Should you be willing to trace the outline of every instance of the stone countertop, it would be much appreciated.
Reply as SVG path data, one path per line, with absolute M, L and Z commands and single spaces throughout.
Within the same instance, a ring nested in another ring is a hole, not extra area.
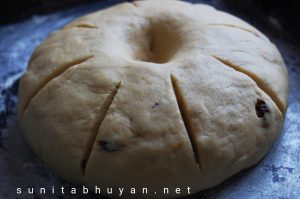
M 72 187 L 77 187 L 79 193 L 83 187 L 74 185 L 62 180 L 46 168 L 33 153 L 30 148 L 25 142 L 20 130 L 16 117 L 16 108 L 18 100 L 17 94 L 19 79 L 26 68 L 27 63 L 35 47 L 52 32 L 58 29 L 75 18 L 96 10 L 98 10 L 123 1 L 119 0 L 108 0 L 83 5 L 45 15 L 36 15 L 17 23 L 0 26 L 0 140 L 0 199 L 5 199 L 16 198 L 16 191 L 17 187 L 25 188 L 30 187 L 44 187 L 50 191 L 53 185 L 57 188 L 64 185 L 66 191 Z M 246 16 L 239 14 L 239 17 L 243 18 L 260 29 L 264 33 L 277 45 L 283 56 L 288 68 L 290 80 L 290 88 L 289 105 L 283 130 L 279 139 L 266 157 L 255 166 L 242 172 L 227 180 L 219 186 L 188 197 L 192 199 L 200 198 L 223 199 L 233 199 L 240 198 L 255 199 L 259 198 L 270 199 L 295 199 L 300 198 L 300 65 L 299 48 L 274 34 L 260 25 L 259 21 L 252 21 Z M 190 0 L 190 2 L 201 2 L 213 5 L 222 10 L 235 14 L 237 13 L 228 7 L 222 0 Z M 55 194 L 47 194 L 47 197 L 42 197 L 38 194 L 34 195 L 29 195 L 24 193 L 18 196 L 18 198 L 75 198 L 68 194 L 62 195 L 58 189 Z M 94 194 L 89 194 L 84 198 L 95 198 Z

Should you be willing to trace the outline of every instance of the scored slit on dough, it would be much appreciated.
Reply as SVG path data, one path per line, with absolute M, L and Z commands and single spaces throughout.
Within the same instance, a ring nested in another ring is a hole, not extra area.
M 26 110 L 30 103 L 33 98 L 52 80 L 61 75 L 68 69 L 74 66 L 81 64 L 95 56 L 93 55 L 88 55 L 74 60 L 70 62 L 64 64 L 59 67 L 55 71 L 40 82 L 38 86 L 34 89 L 26 100 L 24 98 L 24 102 L 21 104 L 20 113 L 21 118 L 22 116 Z
M 83 22 L 85 23 L 81 23 L 74 25 L 68 26 L 68 25 L 63 28 L 63 30 L 69 29 L 72 28 L 82 28 L 91 29 L 95 29 L 100 28 L 96 25 L 88 22 Z
M 220 24 L 214 23 L 216 24 L 207 24 L 207 26 L 223 26 L 231 28 L 236 28 L 241 30 L 244 31 L 251 33 L 258 37 L 262 39 L 266 39 L 262 37 L 262 35 L 255 31 L 250 29 L 247 29 L 247 28 L 236 25 L 230 24 Z
M 201 160 L 197 145 L 198 145 L 196 139 L 195 130 L 190 118 L 190 115 L 187 106 L 186 102 L 181 91 L 181 89 L 179 85 L 178 84 L 177 78 L 173 75 L 171 73 L 170 77 L 173 90 L 176 100 L 179 111 L 182 119 L 192 147 L 194 155 L 195 162 L 198 164 L 200 172 L 202 169 Z
M 267 94 L 276 105 L 282 114 L 284 113 L 284 106 L 273 90 L 265 84 L 263 80 L 262 80 L 256 75 L 229 61 L 218 56 L 213 55 L 212 57 L 214 58 L 225 65 L 233 69 L 246 75 L 255 82 L 258 87 Z
M 121 85 L 121 82 L 119 82 L 115 87 L 111 93 L 107 98 L 104 103 L 101 109 L 102 109 L 99 115 L 99 117 L 97 117 L 97 121 L 95 126 L 96 128 L 94 132 L 91 132 L 90 136 L 86 145 L 85 149 L 83 153 L 83 157 L 81 161 L 81 165 L 80 165 L 83 175 L 85 175 L 85 170 L 94 144 L 98 133 L 102 123 L 105 118 L 106 115 L 108 110 L 114 99 Z
M 91 24 L 79 24 L 74 27 L 81 28 L 91 28 L 92 29 L 97 28 L 99 27 Z

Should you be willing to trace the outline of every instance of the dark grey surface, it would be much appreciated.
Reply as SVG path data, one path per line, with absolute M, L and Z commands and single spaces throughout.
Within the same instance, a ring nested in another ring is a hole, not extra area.
M 16 110 L 18 81 L 21 75 L 24 71 L 31 54 L 36 46 L 52 32 L 58 29 L 75 18 L 92 11 L 98 10 L 121 1 L 109 1 L 111 0 L 76 7 L 68 10 L 46 15 L 33 16 L 25 21 L 0 27 L 0 146 L 0 199 L 5 199 L 16 198 L 16 188 L 21 187 L 24 189 L 28 187 L 45 187 L 50 191 L 52 186 L 56 187 L 57 191 L 54 195 L 50 194 L 46 196 L 22 194 L 17 198 L 82 198 L 82 196 L 72 197 L 65 195 L 59 193 L 58 187 L 62 185 L 66 187 L 66 191 L 71 187 L 77 187 L 60 179 L 46 168 L 34 155 L 29 147 L 25 142 L 16 119 Z M 253 167 L 236 175 L 215 188 L 210 189 L 189 197 L 193 199 L 197 198 L 228 199 L 242 198 L 251 199 L 263 198 L 270 199 L 295 199 L 300 198 L 300 92 L 300 65 L 299 50 L 294 46 L 277 37 L 271 32 L 261 27 L 259 21 L 250 21 L 250 23 L 261 29 L 279 48 L 286 62 L 289 71 L 290 81 L 290 88 L 289 107 L 286 116 L 286 121 L 280 138 L 267 156 L 259 163 Z M 198 1 L 194 0 L 193 2 L 202 2 L 214 5 L 219 8 L 235 14 L 235 12 L 226 6 L 226 4 L 219 0 L 214 0 Z M 84 198 L 95 198 L 92 194 Z M 240 15 L 247 20 L 247 16 Z M 77 191 L 81 191 L 79 186 Z

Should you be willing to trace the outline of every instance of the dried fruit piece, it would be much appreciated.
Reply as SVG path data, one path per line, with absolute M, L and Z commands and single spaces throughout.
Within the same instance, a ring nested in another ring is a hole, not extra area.
M 264 117 L 265 113 L 269 113 L 270 111 L 268 107 L 268 106 L 264 100 L 258 99 L 257 100 L 256 105 L 255 107 L 257 116 L 260 118 Z
M 122 147 L 123 149 L 123 145 L 119 144 L 115 144 L 104 140 L 100 140 L 99 143 L 98 143 L 102 150 L 106 151 L 107 152 L 112 152 L 120 150 Z

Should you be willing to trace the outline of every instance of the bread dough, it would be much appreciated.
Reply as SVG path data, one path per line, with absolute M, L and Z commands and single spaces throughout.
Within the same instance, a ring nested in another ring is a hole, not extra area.
M 281 56 L 276 47 L 259 31 L 242 20 L 206 5 L 169 0 L 149 0 L 121 4 L 79 18 L 53 34 L 36 49 L 31 58 L 26 72 L 21 79 L 19 93 L 20 97 L 19 116 L 24 135 L 33 150 L 45 163 L 50 169 L 63 178 L 76 183 L 82 183 L 88 186 L 138 188 L 147 187 L 149 198 L 156 192 L 156 196 L 163 196 L 163 187 L 173 189 L 190 187 L 192 193 L 215 186 L 234 174 L 257 163 L 268 151 L 280 133 L 287 105 L 288 87 L 288 75 Z M 167 197 L 188 195 L 186 191 L 178 195 L 171 191 Z

